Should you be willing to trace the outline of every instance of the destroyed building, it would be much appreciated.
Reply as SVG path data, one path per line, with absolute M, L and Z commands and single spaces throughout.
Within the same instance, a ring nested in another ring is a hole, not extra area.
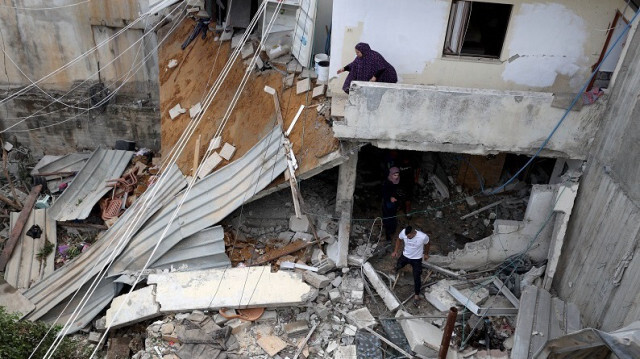
M 84 338 L 97 356 L 147 358 L 379 358 L 387 357 L 514 358 L 640 356 L 640 314 L 637 253 L 640 240 L 639 134 L 640 41 L 637 1 L 291 0 L 133 0 L 95 1 L 12 1 L 0 6 L 3 46 L 0 105 L 4 171 L 0 184 L 3 289 L 0 304 L 26 320 L 60 324 L 64 335 Z M 433 246 L 423 266 L 421 301 L 412 302 L 412 275 L 390 273 L 395 263 L 382 225 L 381 188 L 390 167 L 402 163 L 413 193 L 398 211 L 396 236 L 406 224 L 428 233 Z M 398 83 L 353 81 L 347 94 L 342 89 L 347 74 L 337 73 L 355 57 L 354 46 L 366 42 L 396 68 Z

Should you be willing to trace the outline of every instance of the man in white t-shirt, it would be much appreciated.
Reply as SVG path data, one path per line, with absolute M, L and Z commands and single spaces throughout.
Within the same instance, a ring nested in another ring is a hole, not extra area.
M 408 226 L 399 233 L 399 237 L 396 241 L 395 249 L 391 256 L 394 258 L 398 257 L 401 242 L 405 243 L 402 253 L 399 257 L 394 270 L 397 272 L 408 264 L 412 265 L 412 269 L 414 280 L 414 303 L 420 300 L 422 265 L 422 261 L 428 259 L 430 246 L 429 237 L 423 232 L 415 230 L 410 226 Z

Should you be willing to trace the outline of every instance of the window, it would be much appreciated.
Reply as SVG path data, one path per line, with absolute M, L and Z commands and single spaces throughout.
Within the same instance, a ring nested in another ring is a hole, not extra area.
M 472 1 L 454 0 L 452 4 L 444 50 L 444 55 L 456 55 L 495 58 L 499 58 L 501 53 L 511 12 L 512 5 L 506 4 L 488 3 Z

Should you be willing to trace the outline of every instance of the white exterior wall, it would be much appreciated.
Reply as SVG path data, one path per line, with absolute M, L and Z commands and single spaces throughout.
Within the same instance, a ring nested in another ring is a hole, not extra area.
M 347 74 L 337 75 L 337 70 L 354 59 L 354 46 L 359 42 L 368 42 L 374 50 L 381 53 L 397 70 L 400 83 L 475 88 L 552 92 L 576 92 L 587 78 L 593 64 L 597 62 L 607 36 L 606 30 L 614 18 L 616 10 L 624 11 L 627 3 L 622 0 L 603 1 L 599 0 L 558 0 L 554 1 L 488 0 L 482 1 L 513 4 L 512 11 L 500 60 L 455 57 L 442 55 L 451 4 L 451 0 L 334 0 L 330 76 L 330 90 L 339 92 Z M 632 10 L 626 9 L 628 19 Z

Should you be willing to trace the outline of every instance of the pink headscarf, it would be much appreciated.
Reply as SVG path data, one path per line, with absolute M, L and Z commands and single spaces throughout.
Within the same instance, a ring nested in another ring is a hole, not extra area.
M 388 180 L 394 184 L 398 184 L 400 179 L 399 177 L 395 178 L 392 175 L 400 172 L 398 167 L 393 167 L 389 169 L 389 171 Z

